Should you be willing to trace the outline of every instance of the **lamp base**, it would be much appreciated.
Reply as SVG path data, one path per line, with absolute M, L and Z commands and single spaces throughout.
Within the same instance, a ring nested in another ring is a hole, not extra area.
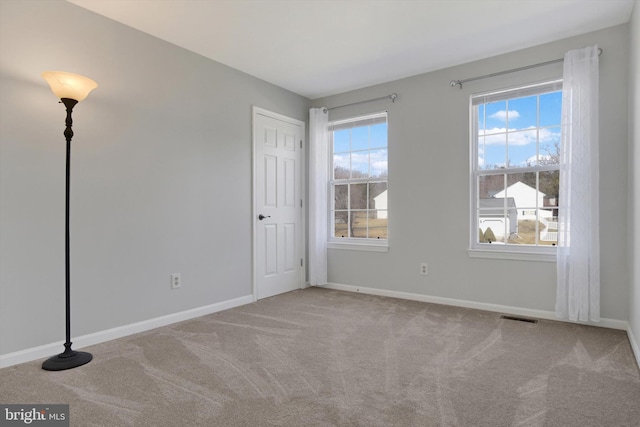
M 57 371 L 71 369 L 89 363 L 93 358 L 92 354 L 85 352 L 73 351 L 70 347 L 70 343 L 65 345 L 65 352 L 51 357 L 42 363 L 42 369 L 52 371 Z

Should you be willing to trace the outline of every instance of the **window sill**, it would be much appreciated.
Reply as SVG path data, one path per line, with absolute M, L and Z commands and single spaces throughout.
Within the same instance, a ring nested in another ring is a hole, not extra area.
M 362 251 L 377 252 L 388 252 L 389 247 L 387 241 L 382 241 L 385 243 L 378 243 L 378 240 L 374 243 L 341 242 L 332 241 L 327 243 L 327 249 L 352 250 Z
M 469 257 L 474 258 L 503 259 L 510 260 L 545 262 L 556 262 L 556 253 L 549 251 L 542 252 L 522 251 L 495 250 L 473 248 L 468 250 Z

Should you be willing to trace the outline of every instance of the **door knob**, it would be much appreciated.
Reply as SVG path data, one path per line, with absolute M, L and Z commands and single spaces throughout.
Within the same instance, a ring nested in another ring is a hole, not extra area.
M 270 218 L 270 216 L 266 216 L 262 214 L 261 213 L 258 217 L 259 220 L 264 220 L 266 218 Z

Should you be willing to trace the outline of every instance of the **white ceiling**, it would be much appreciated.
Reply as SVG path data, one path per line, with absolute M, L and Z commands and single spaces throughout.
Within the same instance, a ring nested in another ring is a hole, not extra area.
M 312 99 L 460 64 L 585 33 L 628 22 L 635 0 L 67 0 L 72 3 Z

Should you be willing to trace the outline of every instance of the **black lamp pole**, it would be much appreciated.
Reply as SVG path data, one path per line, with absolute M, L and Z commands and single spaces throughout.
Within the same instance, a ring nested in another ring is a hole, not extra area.
M 74 134 L 72 130 L 72 112 L 73 108 L 78 102 L 77 100 L 68 98 L 62 98 L 61 101 L 66 107 L 66 127 L 64 134 L 66 141 L 66 201 L 65 224 L 65 277 L 66 281 L 65 290 L 66 320 L 66 341 L 64 345 L 65 349 L 63 353 L 51 357 L 42 363 L 42 369 L 46 370 L 55 371 L 70 369 L 83 365 L 91 361 L 93 357 L 90 353 L 75 351 L 71 349 L 70 316 L 70 236 L 69 238 L 70 186 L 71 140 Z

